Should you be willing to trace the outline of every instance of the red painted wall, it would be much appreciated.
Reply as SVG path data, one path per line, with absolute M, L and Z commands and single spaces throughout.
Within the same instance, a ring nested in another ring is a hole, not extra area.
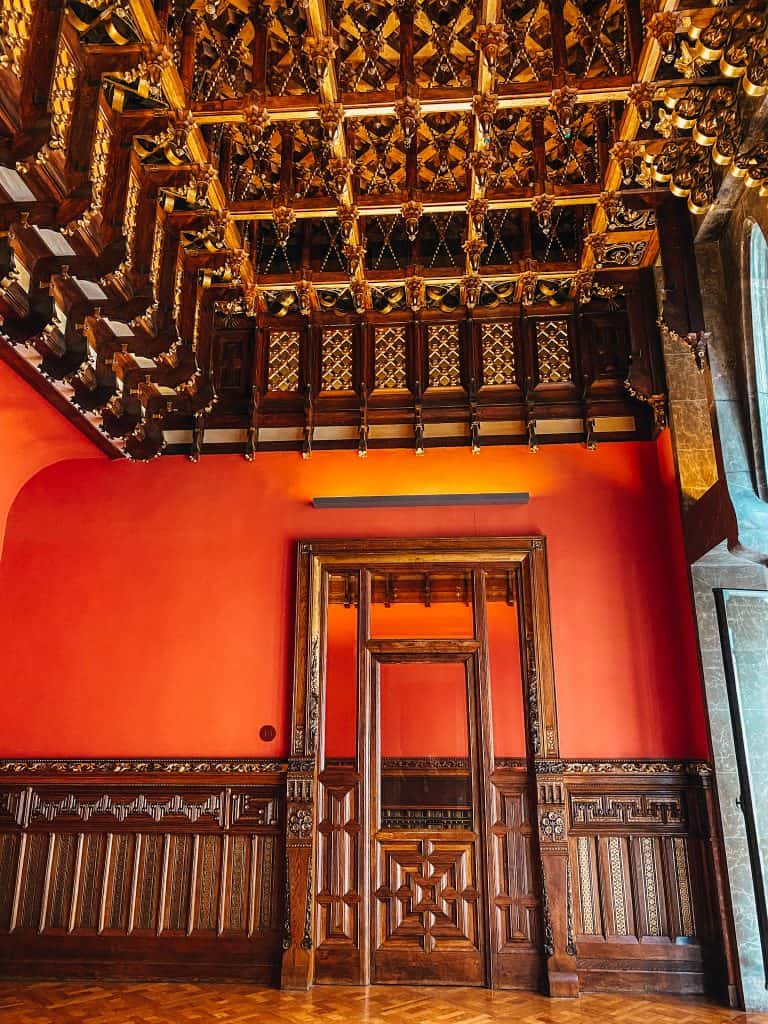
M 499 601 L 487 605 L 487 622 L 491 685 L 493 738 L 495 755 L 501 757 L 525 756 L 525 732 L 517 616 L 517 609 Z M 332 604 L 328 609 L 326 659 L 326 698 L 325 752 L 327 757 L 354 758 L 356 749 L 357 685 L 357 609 Z M 471 605 L 442 603 L 429 606 L 402 603 L 389 606 L 372 604 L 370 617 L 371 635 L 378 638 L 465 638 L 474 636 L 474 619 Z M 426 720 L 432 747 L 431 756 L 467 756 L 466 743 L 457 750 L 452 717 L 442 711 L 449 696 L 436 690 L 427 696 L 421 692 L 425 678 L 425 663 L 399 665 L 398 675 L 414 694 L 441 709 L 440 713 L 417 714 L 414 706 L 410 708 L 416 728 L 414 733 L 404 731 L 398 747 L 394 730 L 389 733 L 392 748 L 386 756 L 426 756 L 429 752 L 417 747 L 425 740 L 423 729 Z
M 102 454 L 67 420 L 4 363 L 0 362 L 0 551 L 2 552 L 7 513 L 18 492 L 27 480 L 41 469 L 60 460 L 91 457 L 104 458 Z
M 373 452 L 364 462 L 351 453 L 317 454 L 306 463 L 293 454 L 263 454 L 250 465 L 238 457 L 204 457 L 197 466 L 170 457 L 145 465 L 88 460 L 62 463 L 39 474 L 22 490 L 11 511 L 0 575 L 0 649 L 3 653 L 0 752 L 22 756 L 257 756 L 287 753 L 296 541 L 299 537 L 545 533 L 548 539 L 554 646 L 562 753 L 571 757 L 702 756 L 706 753 L 704 720 L 668 435 L 658 443 L 602 445 L 594 454 L 579 446 L 551 446 L 532 457 L 522 448 L 486 449 L 477 458 L 464 450 L 433 451 L 420 459 L 407 452 Z M 529 506 L 451 509 L 316 511 L 308 503 L 313 494 L 425 492 L 457 490 L 529 490 L 533 496 Z M 279 734 L 271 745 L 258 740 L 259 727 L 273 722 Z

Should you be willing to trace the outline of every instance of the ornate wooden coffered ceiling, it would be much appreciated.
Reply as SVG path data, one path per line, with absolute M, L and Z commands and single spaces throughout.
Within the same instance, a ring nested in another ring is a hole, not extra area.
M 664 388 L 650 270 L 659 252 L 658 222 L 681 224 L 681 210 L 705 211 L 725 174 L 768 193 L 768 144 L 746 133 L 751 107 L 768 86 L 767 17 L 760 2 L 708 6 L 634 0 L 196 0 L 189 4 L 170 0 L 3 0 L 0 18 L 0 292 L 4 356 L 111 454 L 147 458 L 165 452 L 240 451 L 250 458 L 258 447 L 349 447 L 500 443 L 645 437 L 664 424 Z

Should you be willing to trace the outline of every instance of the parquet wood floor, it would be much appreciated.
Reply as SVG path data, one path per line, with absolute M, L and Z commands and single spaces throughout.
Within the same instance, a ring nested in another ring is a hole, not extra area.
M 5 1024 L 307 1024 L 318 1021 L 328 1024 L 527 1024 L 758 1024 L 768 1024 L 768 1014 L 742 1014 L 695 999 L 647 996 L 586 995 L 575 1001 L 552 1001 L 538 995 L 470 989 L 447 989 L 400 987 L 347 988 L 343 987 L 317 987 L 309 994 L 288 993 L 240 984 L 18 982 L 0 982 L 0 1023 Z

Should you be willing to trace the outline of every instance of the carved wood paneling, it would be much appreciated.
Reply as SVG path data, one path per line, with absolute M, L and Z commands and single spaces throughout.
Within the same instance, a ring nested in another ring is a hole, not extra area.
M 359 817 L 359 781 L 332 780 L 332 773 L 325 771 L 320 796 L 320 814 L 318 824 L 318 880 L 316 895 L 319 918 L 318 931 L 318 951 L 330 946 L 358 948 L 361 906 L 359 867 L 361 836 Z
M 497 890 L 492 898 L 496 913 L 495 928 L 495 944 L 498 952 L 508 951 L 512 947 L 537 947 L 540 941 L 539 914 L 540 903 L 536 889 L 536 850 L 535 829 L 531 822 L 527 772 L 516 784 L 500 782 L 493 786 L 494 802 L 492 833 Z
M 479 915 L 479 891 L 477 885 L 476 841 L 410 837 L 402 840 L 380 840 L 376 842 L 375 943 L 377 952 L 388 948 L 415 949 L 426 954 L 457 950 L 479 950 L 481 946 Z
M 663 936 L 673 942 L 678 936 L 695 937 L 696 931 L 691 895 L 688 841 L 683 837 L 655 836 L 602 836 L 580 836 L 573 840 L 572 857 L 574 877 L 578 879 L 574 920 L 577 934 L 606 938 L 633 935 L 638 939 Z
M 567 777 L 570 824 L 569 851 L 572 886 L 572 917 L 582 988 L 609 988 L 621 984 L 647 988 L 648 971 L 668 972 L 668 985 L 678 991 L 705 991 L 708 983 L 705 964 L 720 942 L 713 925 L 715 896 L 711 881 L 713 868 L 705 795 L 710 773 L 699 766 L 649 762 L 643 774 L 640 764 L 581 765 Z
M 169 975 L 188 972 L 246 975 L 269 981 L 278 962 L 282 896 L 282 817 L 280 793 L 274 782 L 254 788 L 190 787 L 177 779 L 174 786 L 84 785 L 71 775 L 68 779 L 26 788 L 11 784 L 0 790 L 0 806 L 11 811 L 0 823 L 0 931 L 0 963 L 11 971 L 17 959 L 44 973 L 49 960 L 86 959 L 89 963 L 120 962 L 133 972 Z

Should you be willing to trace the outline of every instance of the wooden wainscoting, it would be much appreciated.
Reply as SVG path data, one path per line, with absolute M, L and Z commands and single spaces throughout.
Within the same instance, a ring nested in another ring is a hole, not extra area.
M 642 762 L 628 765 L 584 763 L 567 765 L 572 919 L 581 989 L 700 993 L 714 990 L 722 973 L 721 937 L 718 931 L 712 849 L 706 797 L 709 775 L 703 767 Z
M 278 985 L 285 928 L 285 799 L 288 766 L 274 762 L 23 762 L 0 762 L 0 973 L 7 975 L 240 978 Z M 590 761 L 553 763 L 565 787 L 569 860 L 568 941 L 575 954 L 580 989 L 713 994 L 723 996 L 734 980 L 724 936 L 727 910 L 712 821 L 711 776 L 706 765 L 644 761 L 622 764 Z M 523 761 L 501 760 L 491 775 L 492 802 L 487 832 L 491 864 L 487 945 L 494 952 L 493 986 L 533 990 L 545 988 L 549 906 L 543 895 L 540 847 L 555 819 L 547 813 L 537 822 L 532 793 L 537 773 Z M 359 776 L 349 762 L 328 764 L 319 776 L 317 861 L 314 876 L 316 982 L 361 983 L 364 963 L 361 936 L 373 895 Z
M 284 775 L 279 766 L 248 762 L 226 771 L 200 769 L 200 763 L 154 764 L 154 772 L 129 763 L 128 770 L 89 771 L 82 763 L 54 767 L 43 764 L 26 772 L 0 775 L 0 972 L 14 976 L 104 973 L 146 977 L 236 977 L 274 983 L 280 975 L 284 862 Z

